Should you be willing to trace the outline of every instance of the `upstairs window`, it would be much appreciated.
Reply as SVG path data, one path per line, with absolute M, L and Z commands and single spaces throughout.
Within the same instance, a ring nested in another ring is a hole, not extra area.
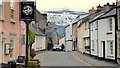
M 2 0 L 0 0 L 0 21 L 2 19 L 3 13 L 3 4 Z
M 108 21 L 109 27 L 109 31 L 112 31 L 112 19 L 109 19 L 109 23 Z
M 14 0 L 10 0 L 10 16 L 12 23 L 14 20 L 14 9 L 15 5 L 14 2 L 15 4 Z

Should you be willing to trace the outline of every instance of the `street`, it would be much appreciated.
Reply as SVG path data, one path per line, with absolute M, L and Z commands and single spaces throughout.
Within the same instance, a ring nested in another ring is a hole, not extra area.
M 66 52 L 54 51 L 50 51 L 48 52 L 40 53 L 36 56 L 35 57 L 35 58 L 40 60 L 41 64 L 39 65 L 44 66 L 117 66 L 117 64 L 104 61 L 103 61 L 89 57 L 90 56 L 84 56 L 86 55 L 73 51 L 75 52 Z

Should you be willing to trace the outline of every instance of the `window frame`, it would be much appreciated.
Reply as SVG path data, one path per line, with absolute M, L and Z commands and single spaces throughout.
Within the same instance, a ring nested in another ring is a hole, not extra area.
M 107 54 L 109 55 L 113 55 L 114 53 L 114 41 L 112 40 L 108 40 L 107 43 L 108 46 L 107 47 L 109 53 Z M 111 46 L 110 42 L 111 43 L 112 41 L 112 48 Z
M 113 22 L 112 18 L 109 18 L 108 21 L 108 31 L 111 32 L 113 31 Z
M 0 0 L 1 1 L 0 6 L 1 6 L 0 11 L 1 9 L 0 14 L 0 20 L 4 20 L 3 16 L 4 14 L 4 5 L 3 0 Z
M 10 0 L 10 21 L 13 23 L 15 23 L 15 4 L 14 0 Z M 12 12 L 13 12 L 13 13 L 12 14 Z

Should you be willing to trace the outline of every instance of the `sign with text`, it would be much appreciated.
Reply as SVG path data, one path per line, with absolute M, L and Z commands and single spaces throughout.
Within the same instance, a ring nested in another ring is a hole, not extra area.
M 35 20 L 35 3 L 31 1 L 29 2 L 30 1 L 26 2 L 28 1 L 23 2 L 25 1 L 21 2 L 21 8 L 20 17 L 21 15 L 20 20 Z

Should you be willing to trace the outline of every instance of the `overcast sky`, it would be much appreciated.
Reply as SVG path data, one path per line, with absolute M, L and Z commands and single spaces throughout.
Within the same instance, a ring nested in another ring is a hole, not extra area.
M 93 7 L 95 7 L 95 9 L 97 5 L 98 7 L 98 4 L 103 5 L 107 3 L 108 1 L 111 5 L 113 2 L 116 2 L 116 0 L 36 0 L 37 2 L 37 9 L 40 11 L 45 11 L 57 9 L 62 8 L 68 8 L 73 10 L 82 11 L 87 11 Z

